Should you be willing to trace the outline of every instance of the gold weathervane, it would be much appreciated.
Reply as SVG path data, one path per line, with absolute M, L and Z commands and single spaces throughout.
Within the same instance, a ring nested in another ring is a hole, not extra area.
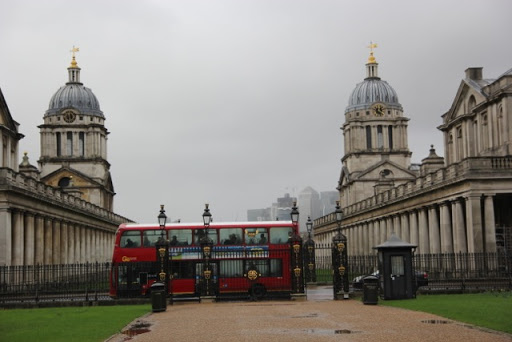
M 74 46 L 73 47 L 70 51 L 71 53 L 72 51 L 72 58 L 71 67 L 77 67 L 77 63 L 75 57 L 75 53 L 78 52 L 79 52 L 79 48 Z
M 373 55 L 373 49 L 378 47 L 378 45 L 376 43 L 370 42 L 370 45 L 368 47 L 370 50 L 370 55 L 368 59 L 368 63 L 376 63 L 375 57 Z

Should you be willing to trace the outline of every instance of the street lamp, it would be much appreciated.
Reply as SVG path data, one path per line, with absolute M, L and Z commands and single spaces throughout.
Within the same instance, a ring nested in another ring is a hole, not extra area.
M 340 201 L 336 201 L 336 212 L 335 210 L 336 219 L 338 230 L 338 234 L 340 233 L 342 220 L 343 220 L 343 212 L 341 209 L 340 205 Z
M 207 297 L 213 297 L 215 292 L 213 280 L 215 276 L 212 272 L 212 268 L 210 264 L 210 260 L 212 252 L 213 245 L 213 241 L 208 237 L 208 231 L 210 224 L 212 220 L 212 216 L 209 209 L 209 204 L 206 202 L 204 211 L 202 216 L 205 229 L 205 235 L 201 238 L 200 242 L 202 251 L 203 261 L 203 277 L 202 281 L 203 285 L 201 291 L 201 295 Z
M 293 203 L 292 210 L 290 214 L 292 223 L 295 225 L 297 225 L 299 220 L 299 213 L 295 200 Z
M 167 217 L 165 214 L 164 206 L 163 204 L 159 207 L 161 207 L 160 212 L 158 216 L 158 222 L 160 227 L 161 233 L 161 237 L 163 240 L 163 236 L 167 219 Z
M 311 220 L 310 216 L 308 216 L 308 219 L 306 223 L 306 226 L 308 234 L 308 239 L 311 239 L 311 235 L 313 222 Z

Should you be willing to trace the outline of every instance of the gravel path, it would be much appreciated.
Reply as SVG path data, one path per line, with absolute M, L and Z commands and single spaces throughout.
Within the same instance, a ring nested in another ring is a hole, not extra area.
M 178 304 L 167 307 L 167 312 L 151 313 L 131 323 L 149 324 L 149 331 L 132 337 L 122 334 L 116 335 L 106 341 L 112 342 L 131 341 L 135 342 L 176 341 L 221 341 L 225 342 L 234 341 L 258 342 L 263 341 L 295 342 L 300 341 L 415 341 L 428 342 L 463 341 L 488 342 L 512 341 L 512 335 L 488 331 L 430 314 L 376 305 L 365 305 L 358 299 L 334 301 L 320 296 L 308 296 L 308 301 L 283 301 L 198 303 Z

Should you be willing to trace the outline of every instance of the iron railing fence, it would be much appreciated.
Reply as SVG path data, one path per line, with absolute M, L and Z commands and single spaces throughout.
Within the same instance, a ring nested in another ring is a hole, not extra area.
M 0 305 L 11 302 L 86 301 L 95 301 L 109 298 L 109 280 L 112 267 L 111 263 L 86 263 L 80 264 L 10 266 L 0 266 Z M 428 273 L 428 284 L 420 287 L 418 291 L 434 293 L 497 290 L 512 290 L 512 257 L 505 253 L 490 253 L 417 254 L 413 256 L 413 263 L 416 273 Z M 219 273 L 216 280 L 220 289 L 224 290 L 221 277 L 239 277 L 240 289 L 247 285 L 247 272 L 252 261 L 256 267 L 258 280 L 265 283 L 268 294 L 278 290 L 282 283 L 272 283 L 272 277 L 282 267 L 282 273 L 290 271 L 288 262 L 267 261 L 254 251 L 251 255 L 224 251 L 223 257 L 214 261 Z M 316 283 L 332 284 L 332 268 L 331 245 L 315 245 Z M 348 256 L 349 282 L 361 275 L 369 275 L 379 269 L 377 255 Z M 129 268 L 131 276 L 125 282 L 138 285 L 134 287 L 126 287 L 127 291 L 139 289 L 141 280 L 149 280 L 156 275 L 157 264 L 153 263 L 137 266 L 133 263 L 123 263 L 115 268 Z M 190 261 L 174 259 L 172 265 L 173 279 L 182 279 L 195 276 L 201 269 L 196 260 Z M 248 292 L 240 290 L 240 296 L 245 296 Z M 139 276 L 146 271 L 146 278 Z M 235 281 L 228 286 L 237 286 Z M 290 254 L 289 249 L 281 252 Z M 124 282 L 122 276 L 117 281 Z M 138 290 L 133 292 L 134 297 Z
M 108 297 L 109 285 L 109 275 L 111 267 L 110 263 L 85 263 L 83 264 L 28 265 L 22 266 L 0 266 L 0 303 L 7 303 L 11 301 L 24 302 L 57 301 L 95 301 Z

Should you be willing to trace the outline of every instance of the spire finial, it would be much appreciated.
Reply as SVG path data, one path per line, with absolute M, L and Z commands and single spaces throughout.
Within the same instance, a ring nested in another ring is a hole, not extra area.
M 370 55 L 368 59 L 368 63 L 376 63 L 375 57 L 373 55 L 373 49 L 378 47 L 379 46 L 371 41 L 370 40 L 370 45 L 368 47 L 370 50 Z
M 76 68 L 78 67 L 77 64 L 75 57 L 75 53 L 78 52 L 79 52 L 79 48 L 74 46 L 73 47 L 70 51 L 72 53 L 72 57 L 71 66 L 69 67 Z

